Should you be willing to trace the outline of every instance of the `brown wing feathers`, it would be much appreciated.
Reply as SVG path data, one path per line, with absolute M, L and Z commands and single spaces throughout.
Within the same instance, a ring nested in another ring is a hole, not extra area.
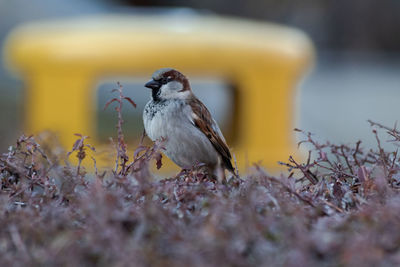
M 194 99 L 189 100 L 189 105 L 191 106 L 192 110 L 195 115 L 193 119 L 195 126 L 197 127 L 205 134 L 221 157 L 225 167 L 230 171 L 235 172 L 231 162 L 231 155 L 228 147 L 225 142 L 212 127 L 213 121 L 211 115 L 206 107 L 198 99 L 192 98 Z

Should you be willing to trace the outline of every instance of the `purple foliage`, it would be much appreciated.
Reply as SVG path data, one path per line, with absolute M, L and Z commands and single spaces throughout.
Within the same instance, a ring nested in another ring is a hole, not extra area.
M 316 142 L 310 133 L 305 133 L 305 142 L 313 146 L 306 163 L 300 163 L 290 156 L 288 163 L 280 163 L 289 168 L 289 174 L 273 178 L 260 166 L 256 165 L 244 176 L 220 183 L 209 177 L 199 167 L 183 172 L 172 178 L 154 180 L 148 167 L 155 163 L 161 168 L 162 140 L 149 148 L 141 143 L 134 153 L 133 158 L 129 158 L 122 132 L 122 116 L 119 116 L 116 167 L 102 175 L 85 169 L 80 162 L 88 159 L 85 149 L 95 149 L 87 143 L 87 137 L 80 135 L 71 152 L 78 157 L 79 165 L 60 164 L 60 158 L 54 151 L 57 147 L 36 142 L 34 137 L 21 136 L 15 145 L 0 157 L 1 194 L 0 199 L 0 266 L 48 265 L 75 266 L 256 266 L 264 265 L 279 266 L 347 266 L 398 265 L 400 261 L 400 196 L 398 192 L 400 183 L 399 161 L 396 148 L 400 140 L 400 131 L 372 122 L 371 126 L 386 131 L 393 139 L 394 151 L 389 152 L 382 149 L 377 130 L 374 130 L 378 146 L 376 150 L 364 150 L 359 142 L 352 146 Z M 120 112 L 124 96 L 120 90 L 120 97 L 110 102 L 120 103 L 116 111 Z

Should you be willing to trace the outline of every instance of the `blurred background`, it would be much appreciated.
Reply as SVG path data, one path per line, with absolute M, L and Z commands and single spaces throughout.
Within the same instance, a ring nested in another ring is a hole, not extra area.
M 8 33 L 15 27 L 25 22 L 58 18 L 70 18 L 75 16 L 116 13 L 131 14 L 148 12 L 209 13 L 246 18 L 261 21 L 279 23 L 301 29 L 310 36 L 317 49 L 317 61 L 313 70 L 302 82 L 295 96 L 296 102 L 295 127 L 316 133 L 321 138 L 336 142 L 350 143 L 361 139 L 368 145 L 374 144 L 374 138 L 366 120 L 370 119 L 392 126 L 398 119 L 400 112 L 400 28 L 400 0 L 355 0 L 351 1 L 337 0 L 250 0 L 246 1 L 232 0 L 213 1 L 209 0 L 196 1 L 192 0 L 138 0 L 134 1 L 100 0 L 0 0 L 0 42 L 1 50 Z M 11 75 L 1 64 L 0 69 L 0 148 L 3 152 L 22 131 L 22 120 L 24 105 L 24 82 Z M 216 115 L 219 121 L 224 122 L 231 112 L 229 93 L 225 85 L 213 80 L 205 82 L 197 81 L 198 93 Z M 141 86 L 142 80 L 128 80 L 124 77 L 101 81 L 98 85 L 98 130 L 100 139 L 105 139 L 114 132 L 115 118 L 111 111 L 101 111 L 104 104 L 110 96 L 109 89 L 115 86 L 115 81 L 120 80 L 127 88 Z M 143 90 L 143 95 L 134 95 L 133 98 L 143 105 L 148 99 L 148 92 Z M 204 88 L 220 88 L 218 97 L 208 98 L 209 94 Z M 132 134 L 137 134 L 134 127 L 127 125 Z M 140 119 L 140 111 L 131 115 Z M 227 98 L 221 106 L 218 99 Z

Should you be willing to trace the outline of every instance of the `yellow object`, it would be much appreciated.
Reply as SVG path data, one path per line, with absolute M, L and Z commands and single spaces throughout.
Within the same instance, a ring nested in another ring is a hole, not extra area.
M 74 132 L 95 137 L 96 120 L 94 95 L 96 82 L 101 78 L 118 75 L 149 77 L 153 71 L 161 67 L 173 67 L 190 76 L 209 76 L 218 77 L 234 84 L 237 90 L 235 118 L 236 141 L 229 144 L 236 156 L 239 168 L 253 162 L 260 162 L 269 167 L 277 167 L 277 160 L 284 160 L 295 151 L 293 129 L 295 87 L 313 62 L 314 49 L 310 41 L 301 31 L 279 25 L 210 16 L 116 16 L 117 15 L 78 18 L 26 24 L 14 30 L 7 40 L 5 54 L 7 66 L 19 74 L 26 83 L 25 128 L 28 133 L 35 133 L 48 129 L 57 132 L 63 144 L 69 149 L 75 140 Z M 115 162 L 110 160 L 110 166 Z

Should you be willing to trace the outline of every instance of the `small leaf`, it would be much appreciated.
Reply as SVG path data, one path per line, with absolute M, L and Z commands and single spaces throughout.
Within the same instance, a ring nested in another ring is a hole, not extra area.
M 77 148 L 78 150 L 81 144 L 82 139 L 81 141 L 81 139 L 77 139 L 73 145 L 72 150 L 73 151 L 77 150 Z
M 130 102 L 135 109 L 137 105 L 136 104 L 130 97 L 124 97 L 124 99 Z
M 297 148 L 301 148 L 300 147 L 302 144 L 308 142 L 304 140 L 305 141 L 301 141 L 299 143 L 298 141 Z
M 114 98 L 112 99 L 106 103 L 104 109 L 102 110 L 106 110 L 109 105 L 113 102 L 116 101 L 120 101 L 116 98 Z
M 159 169 L 162 167 L 162 154 L 160 153 L 156 153 L 155 158 L 156 162 L 156 166 L 158 170 Z

